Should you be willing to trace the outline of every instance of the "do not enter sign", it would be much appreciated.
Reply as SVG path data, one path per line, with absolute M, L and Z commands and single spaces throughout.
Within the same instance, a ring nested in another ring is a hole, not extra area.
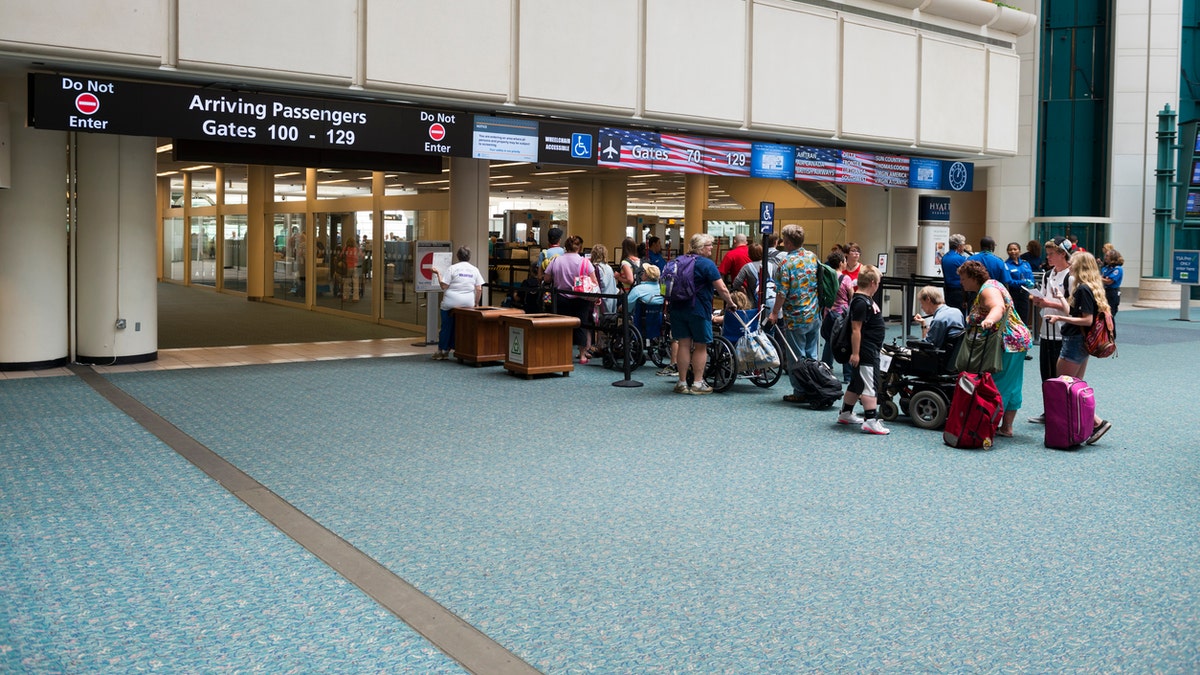
M 432 280 L 433 261 L 434 253 L 432 252 L 426 252 L 420 259 L 419 272 L 425 280 Z
M 89 115 L 93 114 L 99 110 L 100 103 L 97 97 L 91 93 L 86 92 L 78 95 L 75 100 L 75 106 L 78 111 L 83 114 Z
M 441 141 L 446 135 L 446 128 L 440 123 L 434 123 L 429 128 L 429 137 L 435 141 Z

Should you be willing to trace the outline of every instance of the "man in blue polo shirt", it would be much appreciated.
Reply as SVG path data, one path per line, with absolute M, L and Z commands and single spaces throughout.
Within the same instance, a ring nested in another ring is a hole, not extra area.
M 943 255 L 941 264 L 943 273 L 943 279 L 945 302 L 947 306 L 958 309 L 965 313 L 965 300 L 963 287 L 957 272 L 959 267 L 967 260 L 962 251 L 966 241 L 962 234 L 952 234 L 949 239 L 949 252 Z
M 993 237 L 983 236 L 980 242 L 980 251 L 966 259 L 980 262 L 986 269 L 990 277 L 1007 287 L 1011 285 L 1012 281 L 1003 259 L 995 254 L 996 243 Z

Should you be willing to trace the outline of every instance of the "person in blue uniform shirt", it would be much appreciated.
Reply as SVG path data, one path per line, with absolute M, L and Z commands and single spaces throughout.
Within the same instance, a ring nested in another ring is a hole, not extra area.
M 963 313 L 965 306 L 965 297 L 961 281 L 957 273 L 958 269 L 966 260 L 963 250 L 966 241 L 964 236 L 960 234 L 952 234 L 948 242 L 949 251 L 942 256 L 941 265 L 946 305 L 957 309 Z

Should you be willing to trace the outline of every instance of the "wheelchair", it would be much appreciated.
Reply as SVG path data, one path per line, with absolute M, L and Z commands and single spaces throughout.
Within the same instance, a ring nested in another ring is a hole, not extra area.
M 634 314 L 635 324 L 642 333 L 645 341 L 645 348 L 648 358 L 659 368 L 665 367 L 671 363 L 671 332 L 669 314 L 666 310 L 664 305 L 645 306 L 640 300 L 636 305 Z
M 603 367 L 612 370 L 624 370 L 627 351 L 626 342 L 626 327 L 619 312 L 611 314 L 602 314 L 596 326 L 597 342 L 603 345 L 600 350 Z M 641 331 L 634 321 L 628 328 L 628 356 L 632 369 L 636 369 L 645 364 L 647 354 Z
M 951 338 L 941 349 L 921 340 L 908 340 L 905 345 L 882 345 L 881 354 L 892 358 L 887 371 L 881 375 L 881 390 L 878 398 L 880 415 L 886 421 L 895 421 L 901 413 L 908 415 L 916 427 L 933 430 L 940 429 L 945 423 L 958 379 L 958 373 L 953 367 L 955 356 L 964 336 L 960 334 Z

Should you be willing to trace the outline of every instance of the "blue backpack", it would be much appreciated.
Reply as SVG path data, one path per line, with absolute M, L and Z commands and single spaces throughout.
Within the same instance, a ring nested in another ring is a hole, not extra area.
M 696 289 L 694 275 L 696 254 L 684 254 L 668 262 L 661 276 L 664 297 L 673 305 L 690 307 L 694 304 L 696 296 Z

